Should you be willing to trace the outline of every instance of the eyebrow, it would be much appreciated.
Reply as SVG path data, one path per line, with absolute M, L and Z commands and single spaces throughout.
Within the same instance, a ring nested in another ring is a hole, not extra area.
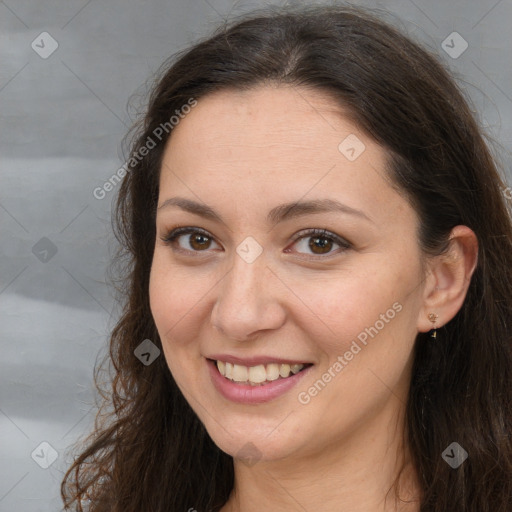
M 310 214 L 314 214 L 336 212 L 356 216 L 373 223 L 373 221 L 363 212 L 348 206 L 336 200 L 330 199 L 315 199 L 317 200 L 301 201 L 286 203 L 279 205 L 270 210 L 267 216 L 267 222 L 270 224 L 277 224 L 286 220 Z M 175 197 L 165 200 L 158 208 L 158 210 L 174 206 L 176 206 L 188 212 L 217 222 L 224 223 L 222 217 L 212 208 L 205 204 L 181 197 Z

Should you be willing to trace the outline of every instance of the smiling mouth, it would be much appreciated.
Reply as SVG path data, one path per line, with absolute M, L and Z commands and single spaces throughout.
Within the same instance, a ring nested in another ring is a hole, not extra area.
M 216 367 L 221 375 L 235 384 L 255 386 L 262 386 L 278 380 L 286 379 L 302 371 L 312 365 L 311 363 L 301 364 L 284 364 L 276 363 L 262 364 L 250 367 L 217 360 L 210 360 Z

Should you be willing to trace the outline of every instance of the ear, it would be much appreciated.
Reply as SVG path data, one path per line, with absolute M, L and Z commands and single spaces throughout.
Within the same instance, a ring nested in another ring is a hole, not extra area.
M 452 229 L 449 239 L 449 246 L 446 252 L 440 255 L 429 258 L 423 297 L 423 304 L 420 309 L 417 327 L 419 332 L 429 332 L 435 325 L 428 318 L 430 313 L 437 315 L 435 326 L 441 327 L 449 322 L 461 308 L 467 293 L 470 281 L 477 264 L 478 254 L 478 241 L 474 232 L 466 226 L 460 225 Z

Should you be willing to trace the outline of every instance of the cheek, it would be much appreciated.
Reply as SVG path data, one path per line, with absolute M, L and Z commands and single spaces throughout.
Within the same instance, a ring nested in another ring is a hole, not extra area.
M 186 343 L 190 337 L 181 335 L 198 325 L 197 316 L 200 312 L 208 291 L 212 286 L 208 274 L 198 267 L 186 269 L 170 264 L 164 249 L 156 248 L 150 276 L 149 295 L 152 314 L 163 343 L 168 343 L 171 339 L 173 343 L 181 342 Z
M 302 326 L 315 336 L 315 347 L 324 353 L 317 372 L 301 385 L 299 400 L 301 404 L 310 399 L 309 405 L 323 421 L 321 428 L 334 436 L 351 428 L 380 409 L 393 394 L 389 390 L 405 400 L 404 388 L 415 336 L 415 320 L 419 304 L 420 293 L 418 289 L 412 293 L 418 275 L 415 266 L 397 265 L 373 271 L 371 275 L 356 272 L 339 277 L 328 286 L 309 285 L 303 288 L 301 293 L 309 293 L 309 303 L 318 317 L 311 314 Z
M 163 353 L 168 367 L 176 383 L 181 389 L 185 396 L 189 397 L 187 390 L 190 386 L 189 377 L 193 372 L 190 349 L 194 349 L 193 340 L 198 338 L 192 332 L 187 333 L 187 314 L 191 309 L 194 303 L 194 287 L 180 285 L 174 273 L 168 270 L 162 265 L 159 257 L 155 255 L 154 262 L 151 271 L 149 291 L 151 312 L 161 341 Z
M 197 373 L 199 359 L 198 355 L 197 330 L 200 324 L 197 320 L 201 298 L 205 293 L 203 282 L 190 275 L 185 275 L 169 263 L 164 250 L 156 249 L 150 275 L 149 296 L 152 315 L 162 343 L 163 355 L 174 379 L 188 400 L 193 399 L 188 391 L 193 388 L 193 378 Z
M 346 269 L 341 273 L 320 275 L 315 279 L 297 279 L 288 283 L 294 294 L 300 299 L 304 313 L 299 316 L 302 327 L 324 352 L 332 356 L 344 353 L 355 339 L 364 340 L 370 336 L 369 331 L 375 335 L 375 328 L 379 331 L 390 330 L 391 324 L 399 324 L 405 302 L 410 300 L 410 290 L 417 277 L 417 269 L 404 266 L 400 268 L 386 265 L 370 267 L 369 262 L 363 262 L 356 268 Z

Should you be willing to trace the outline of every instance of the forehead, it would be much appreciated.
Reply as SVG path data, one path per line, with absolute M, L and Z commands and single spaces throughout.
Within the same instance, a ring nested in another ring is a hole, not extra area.
M 161 190 L 168 194 L 175 190 L 190 194 L 191 190 L 201 198 L 205 194 L 224 200 L 229 193 L 231 203 L 248 205 L 263 202 L 288 201 L 306 196 L 310 198 L 336 196 L 355 208 L 361 208 L 364 202 L 375 213 L 404 201 L 390 185 L 386 169 L 387 153 L 349 120 L 333 97 L 321 91 L 285 86 L 262 86 L 243 91 L 227 90 L 204 96 L 173 130 L 164 154 L 161 176 Z
M 343 133 L 358 131 L 348 120 L 341 107 L 333 97 L 322 91 L 286 86 L 257 86 L 247 90 L 224 90 L 210 94 L 200 99 L 197 105 L 174 130 L 171 137 L 171 144 L 176 145 L 193 136 L 197 145 L 206 145 L 212 150 L 216 145 L 224 147 L 228 145 L 249 148 L 259 144 L 269 147 L 274 143 L 283 146 L 287 144 L 300 143 L 296 150 L 314 149 L 324 139 L 320 149 L 325 149 L 330 143 L 337 147 L 336 142 Z

